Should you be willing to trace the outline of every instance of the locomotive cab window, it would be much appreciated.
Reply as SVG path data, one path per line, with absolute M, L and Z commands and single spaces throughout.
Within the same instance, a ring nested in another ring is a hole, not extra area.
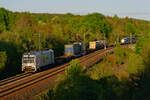
M 23 63 L 34 63 L 34 57 L 24 57 L 23 59 Z

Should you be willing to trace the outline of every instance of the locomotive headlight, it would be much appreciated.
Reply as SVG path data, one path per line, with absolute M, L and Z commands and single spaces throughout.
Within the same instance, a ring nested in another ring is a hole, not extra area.
M 122 38 L 121 43 L 124 43 L 126 41 L 123 39 Z

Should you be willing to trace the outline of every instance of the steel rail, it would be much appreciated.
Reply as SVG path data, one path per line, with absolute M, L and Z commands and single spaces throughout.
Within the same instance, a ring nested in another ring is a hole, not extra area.
M 4 80 L 0 81 L 0 86 L 2 86 L 10 83 L 23 78 L 26 77 L 31 76 L 29 75 L 33 75 L 30 73 L 24 73 L 18 76 L 11 77 Z

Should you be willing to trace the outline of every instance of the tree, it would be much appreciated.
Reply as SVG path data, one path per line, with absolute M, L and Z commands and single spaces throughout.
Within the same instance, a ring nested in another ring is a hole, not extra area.
M 8 23 L 9 20 L 8 17 L 8 11 L 3 8 L 0 8 L 0 33 L 4 31 L 4 30 L 8 30 L 9 21 Z
M 136 53 L 141 54 L 142 54 L 142 50 L 145 49 L 144 46 L 145 45 L 149 45 L 146 43 L 149 43 L 150 36 L 150 32 L 148 33 L 143 37 L 138 38 L 136 45 Z M 146 48 L 147 48 L 147 47 L 146 46 Z
M 63 75 L 61 78 L 60 77 L 57 84 L 55 88 L 54 87 L 55 96 L 55 100 L 78 100 L 76 99 L 83 100 L 98 100 L 99 90 L 99 86 L 96 82 L 96 81 L 91 80 L 89 77 L 83 74 L 82 66 L 80 65 L 78 60 L 74 60 L 70 63 L 72 64 L 66 68 L 66 72 L 64 77 Z
M 135 34 L 136 30 L 135 32 L 135 28 L 133 24 L 132 23 L 128 23 L 126 24 L 127 30 L 128 32 L 134 34 Z
M 93 33 L 99 32 L 97 33 L 103 34 L 104 37 L 104 34 L 107 38 L 108 37 L 110 32 L 111 32 L 112 28 L 112 27 L 109 23 L 104 16 L 104 15 L 97 13 L 92 13 L 94 14 L 89 14 L 86 16 L 85 17 L 82 23 L 81 24 L 86 27 L 87 32 L 90 28 L 90 31 Z
M 143 46 L 142 50 L 141 51 L 141 55 L 143 59 L 143 63 L 146 69 L 146 73 L 147 71 L 150 72 L 150 43 L 149 45 L 150 41 L 150 40 L 147 40 Z
M 7 59 L 7 56 L 5 51 L 0 51 L 0 73 L 4 70 Z
M 137 54 L 141 56 L 142 60 L 142 65 L 143 64 L 142 66 L 144 67 L 144 72 L 143 70 L 139 70 L 143 72 L 139 74 L 138 73 L 138 77 L 141 79 L 139 81 L 135 80 L 138 82 L 139 88 L 137 89 L 135 94 L 134 95 L 135 100 L 139 100 L 143 99 L 148 100 L 150 99 L 149 91 L 150 93 L 150 80 L 149 82 L 150 78 L 150 43 L 149 45 L 150 39 L 150 33 L 147 34 L 147 35 L 142 38 L 138 40 L 136 47 L 137 51 Z M 139 59 L 139 57 L 135 57 L 133 60 L 132 64 L 136 61 L 136 62 L 139 67 L 138 69 L 141 68 L 140 69 L 143 67 L 140 67 L 139 61 L 136 60 Z M 143 97 L 144 95 L 144 99 Z

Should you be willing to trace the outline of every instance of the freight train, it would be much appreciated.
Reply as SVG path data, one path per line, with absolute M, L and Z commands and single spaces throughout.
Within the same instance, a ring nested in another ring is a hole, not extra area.
M 82 48 L 82 43 L 75 43 L 71 44 L 68 44 L 64 46 L 64 51 L 65 49 L 64 56 L 59 56 L 61 57 L 54 58 L 54 51 L 49 49 L 42 50 L 38 51 L 33 51 L 26 53 L 23 54 L 22 59 L 22 71 L 25 72 L 35 72 L 39 71 L 42 67 L 49 65 L 54 64 L 54 62 L 55 60 L 57 64 L 60 64 L 68 61 L 74 58 L 76 58 L 82 56 L 83 46 Z
M 36 72 L 40 70 L 42 68 L 40 67 L 46 66 L 52 64 L 54 64 L 54 51 L 49 49 L 45 49 L 45 50 L 36 51 L 32 51 L 27 53 L 24 53 L 22 57 L 22 71 L 27 72 Z
M 54 51 L 49 49 L 42 50 L 38 51 L 34 51 L 28 52 L 23 54 L 22 59 L 22 71 L 25 72 L 36 72 L 40 71 L 41 68 L 48 65 L 54 64 L 55 61 L 58 64 L 62 64 L 71 60 L 72 59 L 83 56 L 84 55 L 92 52 L 100 48 L 103 48 L 104 46 L 104 42 L 94 41 L 89 43 L 89 48 L 91 49 L 84 50 L 84 46 L 83 43 L 78 43 L 68 44 L 64 45 L 64 55 L 59 57 L 54 58 Z
M 83 50 L 85 49 L 83 43 L 79 43 L 67 44 L 64 46 L 64 55 L 59 57 L 54 58 L 54 51 L 50 49 L 48 49 L 37 51 L 33 51 L 26 53 L 23 54 L 22 59 L 22 71 L 27 72 L 35 72 L 39 71 L 42 67 L 56 63 L 54 64 L 62 64 L 71 60 L 72 59 L 83 56 L 83 55 L 96 51 L 94 50 L 103 49 L 105 45 L 108 46 L 106 42 L 104 41 L 91 41 L 93 42 L 89 42 L 89 48 L 87 50 Z M 121 41 L 121 43 L 129 43 L 130 39 L 128 38 L 123 38 Z M 132 41 L 133 43 L 136 42 L 137 38 L 132 38 Z

